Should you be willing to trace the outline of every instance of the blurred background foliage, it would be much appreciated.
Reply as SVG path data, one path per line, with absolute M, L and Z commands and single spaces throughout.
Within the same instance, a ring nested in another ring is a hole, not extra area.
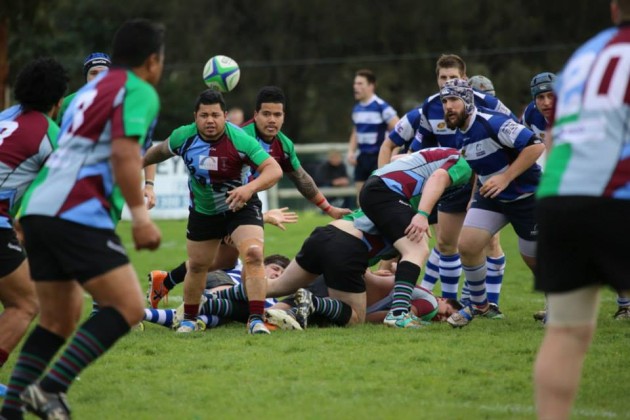
M 527 1 L 463 0 L 424 1 L 420 0 L 231 0 L 227 1 L 209 0 L 3 0 L 0 6 L 0 23 L 8 35 L 5 48 L 7 80 L 10 85 L 23 64 L 38 56 L 51 55 L 61 60 L 71 73 L 71 91 L 83 85 L 82 60 L 91 51 L 108 51 L 113 33 L 125 19 L 143 17 L 162 22 L 167 28 L 165 73 L 158 89 L 163 104 L 155 138 L 164 139 L 175 127 L 191 122 L 194 99 L 204 87 L 200 74 L 207 59 L 216 54 L 229 55 L 241 65 L 241 80 L 235 90 L 225 95 L 228 106 L 241 106 L 251 118 L 256 92 L 264 85 L 279 85 L 289 97 L 284 131 L 298 143 L 346 141 L 351 130 L 350 110 L 353 104 L 352 84 L 354 72 L 360 68 L 371 68 L 377 75 L 377 93 L 395 107 L 401 116 L 437 90 L 434 65 L 441 53 L 457 53 L 467 61 L 469 75 L 484 74 L 493 80 L 499 97 L 518 115 L 529 100 L 529 80 L 540 71 L 558 72 L 573 50 L 596 32 L 610 25 L 607 0 L 531 0 Z

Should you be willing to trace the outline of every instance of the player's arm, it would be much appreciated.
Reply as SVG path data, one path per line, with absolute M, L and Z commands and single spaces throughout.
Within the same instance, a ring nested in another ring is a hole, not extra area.
M 145 154 L 142 163 L 143 167 L 146 167 L 150 165 L 159 163 L 170 158 L 174 156 L 169 147 L 169 139 L 168 139 L 152 146 Z
M 155 206 L 156 198 L 154 190 L 154 186 L 156 173 L 156 169 L 157 165 L 154 164 L 144 167 L 144 177 L 145 181 L 144 185 L 143 194 L 146 199 L 146 203 L 147 209 L 151 209 Z
M 410 225 L 406 228 L 405 233 L 410 240 L 419 243 L 423 238 L 425 233 L 430 237 L 429 223 L 428 219 L 434 207 L 445 190 L 451 185 L 452 181 L 449 174 L 446 170 L 439 168 L 427 180 L 418 206 L 417 213 L 412 219 Z
M 136 249 L 155 249 L 159 246 L 161 237 L 159 230 L 151 220 L 145 204 L 141 187 L 142 179 L 141 180 L 142 159 L 140 151 L 140 146 L 136 139 L 131 137 L 123 137 L 112 140 L 111 157 L 111 163 L 114 177 L 131 212 L 132 224 L 132 234 Z
M 391 140 L 388 135 L 383 142 L 380 148 L 378 158 L 378 168 L 380 168 L 387 164 L 391 162 L 391 159 L 395 149 L 399 146 Z
M 287 173 L 288 178 L 293 182 L 297 189 L 304 197 L 317 206 L 323 211 L 335 219 L 337 219 L 351 212 L 349 209 L 338 208 L 330 205 L 328 201 L 318 188 L 311 176 L 300 166 L 298 169 Z
M 356 159 L 356 153 L 358 145 L 356 127 L 353 127 L 350 137 L 349 141 L 349 145 L 347 155 L 347 160 L 349 164 L 355 166 L 357 162 Z
M 267 157 L 257 168 L 259 173 L 258 177 L 252 181 L 228 192 L 226 202 L 229 206 L 230 210 L 236 211 L 243 207 L 251 198 L 256 193 L 268 189 L 277 183 L 281 178 L 283 173 L 279 164 L 272 157 Z

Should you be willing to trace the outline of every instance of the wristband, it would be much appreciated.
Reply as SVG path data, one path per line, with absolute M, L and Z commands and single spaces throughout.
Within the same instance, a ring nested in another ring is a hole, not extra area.
M 326 199 L 327 198 L 324 198 L 316 204 L 320 209 L 326 213 L 330 210 L 332 206 L 329 203 Z
M 430 214 L 422 210 L 418 209 L 417 212 L 417 214 L 419 214 L 427 218 L 427 220 L 430 216 Z
M 146 185 L 154 186 L 154 184 L 155 186 L 154 181 L 150 180 L 146 180 L 145 182 L 145 186 Z

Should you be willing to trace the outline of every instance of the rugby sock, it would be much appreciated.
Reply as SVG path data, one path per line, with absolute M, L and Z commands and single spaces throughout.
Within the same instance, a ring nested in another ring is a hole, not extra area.
M 186 265 L 186 261 L 185 261 L 174 269 L 168 272 L 167 276 L 163 283 L 164 287 L 170 291 L 178 284 L 183 283 L 187 270 Z
M 411 296 L 419 275 L 420 273 L 420 267 L 414 263 L 404 260 L 398 264 L 395 276 L 395 281 L 393 293 L 393 300 L 391 308 L 392 313 L 397 316 L 409 311 L 411 304 Z
M 478 266 L 469 266 L 463 265 L 465 276 L 469 286 L 471 303 L 473 306 L 480 307 L 485 306 L 488 302 L 486 294 L 485 277 L 486 279 L 486 265 L 485 262 Z
M 233 301 L 226 299 L 209 299 L 203 304 L 201 312 L 204 315 L 214 315 L 220 317 L 226 317 L 239 322 L 247 322 L 250 312 L 249 305 L 245 302 Z
M 45 391 L 55 393 L 66 392 L 74 379 L 78 376 L 81 371 L 112 347 L 116 341 L 130 330 L 130 326 L 121 314 L 115 308 L 107 307 L 102 309 L 94 316 L 84 322 L 60 357 L 40 383 L 41 388 Z
M 46 368 L 48 364 L 65 342 L 64 338 L 43 328 L 38 325 L 34 329 L 25 342 L 20 352 L 10 379 L 8 384 L 7 393 L 0 414 L 8 419 L 20 418 L 21 419 L 23 415 L 21 410 L 23 405 L 18 395 L 29 385 L 36 382 Z
M 90 314 L 89 315 L 90 317 L 95 315 L 99 310 L 99 306 L 97 302 L 94 300 L 92 300 L 92 310 Z
M 207 329 L 216 327 L 217 326 L 223 323 L 221 318 L 215 315 L 199 315 L 197 319 L 203 321 L 206 326 Z
M 459 302 L 463 304 L 462 305 L 466 306 L 470 304 L 470 289 L 467 281 L 465 279 L 462 289 L 461 297 Z
M 250 316 L 257 317 L 258 317 L 262 320 L 263 319 L 264 311 L 264 300 L 250 300 L 248 303 Z
M 498 305 L 499 301 L 506 261 L 505 255 L 497 258 L 489 257 L 486 258 L 487 273 L 486 277 L 487 297 L 489 302 Z
M 170 327 L 173 325 L 173 321 L 175 317 L 175 310 L 171 309 L 144 309 L 144 316 L 143 320 L 146 321 L 157 324 L 162 325 L 166 327 Z
M 434 287 L 438 280 L 439 274 L 440 256 L 440 252 L 434 247 L 431 252 L 428 259 L 426 264 L 425 271 L 423 279 L 421 283 L 421 287 L 427 290 L 432 291 Z
M 237 285 L 230 288 L 221 290 L 215 293 L 216 297 L 222 299 L 227 299 L 235 301 L 248 301 L 245 289 L 242 283 Z
M 619 307 L 630 307 L 630 297 L 626 297 L 618 295 L 617 299 L 617 303 Z
M 451 255 L 440 254 L 439 269 L 440 278 L 442 285 L 442 297 L 457 299 L 459 281 L 462 271 L 462 267 L 459 253 Z
M 195 321 L 199 313 L 199 304 L 184 304 L 184 319 L 186 320 L 190 320 Z
M 339 300 L 326 297 L 322 298 L 322 297 L 313 296 L 312 300 L 314 308 L 314 313 L 320 314 L 332 321 L 335 325 L 344 326 L 348 323 L 352 315 L 352 308 L 345 303 Z

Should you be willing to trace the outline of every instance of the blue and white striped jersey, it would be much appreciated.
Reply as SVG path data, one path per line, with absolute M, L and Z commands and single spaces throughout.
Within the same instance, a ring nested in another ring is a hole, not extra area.
M 360 153 L 373 154 L 378 154 L 388 130 L 388 124 L 391 119 L 398 116 L 396 110 L 375 94 L 367 103 L 356 102 L 352 112 L 352 119 L 355 126 L 358 146 Z
M 547 127 L 547 122 L 545 118 L 538 110 L 535 105 L 534 100 L 528 104 L 521 118 L 520 123 L 531 130 L 541 138 L 544 139 L 545 135 L 545 131 Z
M 478 183 L 483 185 L 486 180 L 495 175 L 505 172 L 535 134 L 530 130 L 504 114 L 485 108 L 476 108 L 471 116 L 471 121 L 467 131 L 456 130 L 462 144 L 462 154 L 472 169 L 478 176 Z M 534 194 L 539 182 L 541 174 L 541 167 L 535 163 L 516 178 L 495 198 L 505 202 L 514 201 Z
M 454 131 L 448 128 L 444 119 L 444 113 L 439 93 L 428 97 L 421 106 L 407 113 L 390 133 L 389 138 L 398 146 L 409 148 L 414 151 L 429 147 L 448 147 L 460 149 L 461 145 Z M 474 91 L 475 105 L 491 109 L 507 115 L 516 121 L 517 119 L 507 107 L 499 100 L 493 96 Z

